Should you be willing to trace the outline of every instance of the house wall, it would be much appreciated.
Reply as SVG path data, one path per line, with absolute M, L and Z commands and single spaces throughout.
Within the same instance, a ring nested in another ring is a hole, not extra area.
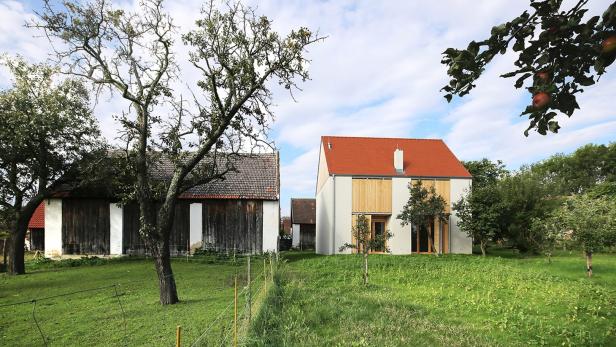
M 202 240 L 203 236 L 203 227 L 202 223 L 203 209 L 202 203 L 191 203 L 189 210 L 190 219 L 189 224 L 189 248 L 192 254 L 198 249 L 201 248 L 203 244 Z
M 392 210 L 392 179 L 356 178 L 352 178 L 352 211 L 355 213 L 364 213 L 368 214 L 375 213 L 384 213 L 391 214 Z
M 269 201 L 265 200 L 267 201 L 263 201 L 263 252 L 277 252 L 278 250 L 277 244 L 279 232 L 280 211 L 279 204 L 279 200 L 273 201 Z
M 229 252 L 242 252 L 259 253 L 263 251 L 265 247 L 263 242 L 268 240 L 264 235 L 264 226 L 270 226 L 264 223 L 264 201 L 260 200 L 212 200 L 202 200 L 202 239 L 204 249 L 216 251 Z M 267 212 L 271 214 L 269 207 Z
M 292 247 L 299 247 L 300 243 L 300 224 L 292 224 L 292 230 L 291 228 L 292 238 Z
M 317 179 L 317 184 L 316 193 L 318 194 L 329 178 L 330 178 L 327 163 L 325 156 L 324 148 L 324 144 L 322 142 L 319 154 L 319 159 Z
M 353 190 L 351 177 L 337 176 L 333 176 L 334 181 L 335 197 L 334 202 L 335 212 L 333 250 L 332 251 L 333 253 L 350 253 L 353 252 L 349 249 L 342 252 L 339 252 L 339 248 L 345 244 L 352 242 L 352 196 Z
M 110 255 L 119 255 L 123 254 L 123 208 L 120 204 L 110 203 L 109 207 L 110 227 Z
M 49 199 L 44 203 L 47 203 L 45 210 L 45 253 L 44 251 L 46 257 L 58 257 L 62 255 L 62 199 Z
M 459 219 L 456 215 L 454 210 L 450 217 L 450 247 L 451 253 L 472 254 L 472 239 L 466 235 L 467 234 L 460 230 L 457 224 Z M 466 196 L 471 187 L 472 181 L 471 179 L 451 179 L 450 192 L 450 204 L 457 202 L 461 197 Z
M 333 185 L 333 177 L 328 176 L 316 196 L 316 253 L 321 254 L 332 254 L 333 230 L 333 215 L 334 209 L 333 200 L 334 196 Z
M 401 221 L 396 218 L 408 201 L 409 195 L 409 191 L 408 187 L 411 182 L 411 178 L 405 177 L 394 177 L 392 180 L 392 214 L 389 223 L 390 232 L 394 235 L 392 237 L 388 242 L 390 249 L 393 254 L 411 254 L 411 225 L 402 226 Z
M 65 198 L 62 203 L 62 254 L 79 254 L 110 255 L 110 208 L 109 201 L 105 199 L 91 198 Z

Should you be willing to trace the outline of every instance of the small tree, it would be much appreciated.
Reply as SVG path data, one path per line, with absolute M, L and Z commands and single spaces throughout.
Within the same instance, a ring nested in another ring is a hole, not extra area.
M 368 285 L 368 256 L 371 251 L 382 250 L 386 252 L 390 252 L 386 241 L 393 236 L 389 231 L 384 231 L 383 235 L 372 235 L 369 223 L 365 215 L 358 215 L 356 224 L 352 229 L 352 234 L 356 241 L 354 244 L 346 243 L 338 249 L 342 252 L 347 249 L 355 249 L 359 253 L 363 254 L 364 265 L 363 272 L 363 281 L 364 285 Z
M 592 254 L 616 243 L 616 200 L 607 198 L 600 198 L 594 199 L 585 195 L 579 195 L 567 201 L 561 208 L 554 212 L 554 218 L 562 221 L 563 231 L 567 232 L 570 231 L 571 239 L 582 248 L 586 257 L 586 266 L 588 277 L 592 276 Z
M 498 191 L 494 185 L 473 189 L 467 196 L 462 198 L 453 204 L 453 209 L 459 219 L 457 224 L 460 228 L 463 231 L 476 242 L 478 242 L 483 256 L 486 256 L 487 243 L 499 233 L 502 210 L 502 206 Z
M 423 227 L 428 230 L 429 243 L 436 256 L 438 253 L 434 245 L 434 231 L 432 227 L 432 222 L 436 219 L 442 222 L 447 222 L 449 218 L 449 213 L 446 213 L 446 203 L 442 196 L 438 194 L 433 185 L 428 188 L 423 186 L 421 180 L 409 185 L 410 196 L 408 201 L 397 218 L 402 221 L 402 225 L 413 225 L 419 228 Z
M 563 232 L 562 221 L 554 215 L 552 215 L 543 219 L 537 218 L 533 218 L 531 222 L 531 238 L 535 248 L 548 257 L 548 263 L 551 263 L 551 257 L 556 247 L 559 243 L 564 241 L 563 236 Z

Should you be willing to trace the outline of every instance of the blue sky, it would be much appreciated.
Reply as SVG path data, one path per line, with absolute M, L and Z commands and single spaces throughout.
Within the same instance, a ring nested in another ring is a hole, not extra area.
M 567 153 L 586 143 L 607 143 L 616 139 L 616 109 L 613 105 L 616 75 L 608 71 L 599 84 L 588 89 L 579 99 L 581 107 L 571 119 L 561 118 L 562 131 L 557 135 L 541 136 L 535 133 L 526 138 L 523 134 L 527 121 L 518 115 L 531 100 L 526 90 L 515 90 L 512 80 L 499 78 L 500 74 L 510 71 L 514 57 L 509 54 L 497 58 L 478 82 L 478 87 L 469 95 L 448 105 L 439 90 L 447 81 L 445 69 L 440 63 L 440 54 L 446 47 L 463 47 L 471 40 L 484 38 L 493 26 L 513 17 L 525 9 L 529 1 L 484 0 L 468 1 L 354 1 L 350 0 L 314 1 L 273 0 L 269 1 L 247 1 L 272 20 L 274 28 L 283 34 L 302 25 L 317 30 L 329 38 L 309 49 L 311 80 L 302 86 L 303 91 L 295 94 L 296 103 L 282 90 L 275 89 L 274 97 L 276 118 L 270 135 L 281 152 L 282 195 L 281 204 L 283 215 L 288 213 L 290 197 L 314 197 L 320 135 L 333 135 L 429 138 L 442 138 L 460 159 L 469 160 L 482 158 L 501 159 L 512 169 L 542 159 L 559 152 Z M 42 61 L 49 52 L 49 44 L 39 34 L 23 27 L 24 20 L 32 17 L 32 10 L 41 6 L 41 1 L 0 0 L 0 51 Z M 202 0 L 167 1 L 166 8 L 174 18 L 180 33 L 188 31 L 198 16 Z M 107 138 L 112 139 L 118 126 L 110 116 L 128 108 L 122 100 L 113 98 L 100 101 L 95 110 Z M 590 1 L 590 15 L 600 14 L 612 1 Z M 136 8 L 137 0 L 127 0 L 115 3 L 128 8 Z M 0 71 L 0 87 L 8 85 L 6 72 Z M 187 52 L 187 47 L 177 46 L 178 58 Z M 574 1 L 565 1 L 566 7 Z

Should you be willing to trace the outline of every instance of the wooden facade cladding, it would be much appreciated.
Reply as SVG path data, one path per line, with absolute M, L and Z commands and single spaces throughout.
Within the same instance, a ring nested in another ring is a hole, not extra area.
M 255 253 L 260 253 L 263 248 L 263 201 L 259 200 L 205 200 L 203 203 L 203 213 L 202 217 L 203 233 L 203 245 L 204 249 L 224 252 Z
M 420 181 L 425 188 L 434 187 L 437 194 L 441 196 L 445 201 L 445 212 L 451 213 L 450 179 L 423 179 L 417 180 L 413 179 L 413 185 L 416 181 Z M 449 253 L 449 223 L 442 223 L 437 219 L 434 220 L 434 230 L 436 231 L 434 234 L 434 245 L 436 249 L 443 253 Z
M 110 226 L 109 201 L 105 199 L 64 199 L 62 205 L 62 250 L 63 254 L 100 254 L 105 255 L 109 254 L 110 248 Z
M 392 214 L 392 183 L 391 179 L 369 178 L 352 178 L 352 212 L 355 213 L 378 214 Z
M 122 246 L 124 254 L 145 254 L 146 250 L 144 242 L 139 234 L 139 208 L 137 204 L 128 204 L 123 207 L 123 215 Z M 171 254 L 179 254 L 187 252 L 189 248 L 190 208 L 190 202 L 180 200 L 176 203 L 174 220 L 170 234 L 170 248 Z M 161 204 L 156 204 L 155 208 L 157 211 Z

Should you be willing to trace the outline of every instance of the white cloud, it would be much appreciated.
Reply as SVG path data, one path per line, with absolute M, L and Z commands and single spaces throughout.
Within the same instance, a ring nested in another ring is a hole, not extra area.
M 294 102 L 285 91 L 275 88 L 276 118 L 274 137 L 279 148 L 293 158 L 282 162 L 283 213 L 288 212 L 288 196 L 313 196 L 320 136 L 337 134 L 374 136 L 429 137 L 443 137 L 460 159 L 477 159 L 483 157 L 505 160 L 513 166 L 538 160 L 560 151 L 569 151 L 584 143 L 611 140 L 616 129 L 612 92 L 616 86 L 616 78 L 609 74 L 579 97 L 581 109 L 570 119 L 561 120 L 561 134 L 543 137 L 533 133 L 527 138 L 522 135 L 528 120 L 518 117 L 522 105 L 530 99 L 526 91 L 512 88 L 513 80 L 498 78 L 499 74 L 510 70 L 513 56 L 507 55 L 496 59 L 471 94 L 448 105 L 439 90 L 447 81 L 444 66 L 440 64 L 441 52 L 447 47 L 463 47 L 469 40 L 486 38 L 491 27 L 520 13 L 528 7 L 528 1 L 487 0 L 473 1 L 460 0 L 440 1 L 324 1 L 252 0 L 258 11 L 274 20 L 274 28 L 282 33 L 301 26 L 317 29 L 329 38 L 309 49 L 311 79 L 302 86 L 303 91 L 296 94 L 298 102 Z M 32 15 L 17 1 L 0 1 L 0 49 L 39 59 L 46 54 L 45 46 L 22 23 Z M 178 35 L 191 29 L 203 0 L 168 1 L 167 8 L 179 27 Z M 96 109 L 106 135 L 112 138 L 118 129 L 110 115 L 127 109 L 127 104 L 117 97 L 108 101 L 102 100 Z M 185 90 L 185 84 L 193 85 L 198 76 L 186 61 L 188 48 L 182 46 L 178 36 L 177 59 L 183 72 L 178 90 Z M 612 2 L 608 0 L 590 2 L 591 13 L 598 14 Z M 135 8 L 136 0 L 122 1 L 122 6 Z M 575 1 L 567 0 L 566 7 Z

